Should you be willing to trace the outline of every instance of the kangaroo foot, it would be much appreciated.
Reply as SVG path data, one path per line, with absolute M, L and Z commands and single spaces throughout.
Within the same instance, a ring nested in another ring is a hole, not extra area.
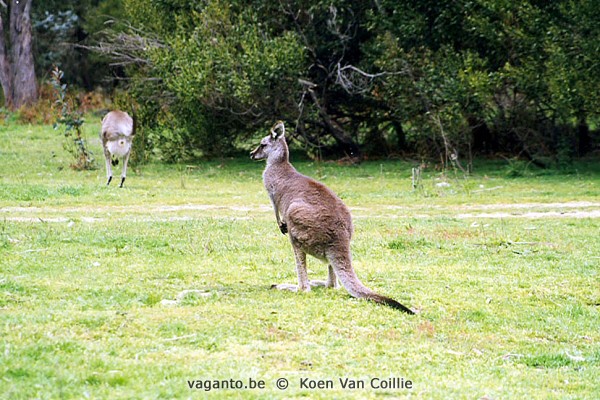
M 299 286 L 294 284 L 273 284 L 272 286 L 271 284 L 271 289 L 284 290 L 295 292 L 299 292 Z M 306 292 L 310 291 L 310 286 L 308 286 L 305 290 L 301 290 Z
M 333 288 L 337 288 L 337 285 L 333 285 L 328 282 L 329 281 L 317 280 L 310 280 L 309 283 L 311 287 L 320 287 Z

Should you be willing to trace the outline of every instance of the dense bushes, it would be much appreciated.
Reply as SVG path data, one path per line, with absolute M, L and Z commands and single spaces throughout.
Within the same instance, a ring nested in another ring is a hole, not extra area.
M 122 50 L 112 55 L 131 54 L 128 72 L 133 78 L 132 92 L 147 115 L 143 122 L 151 146 L 156 146 L 168 160 L 194 154 L 219 155 L 235 150 L 245 140 L 277 119 L 287 120 L 291 136 L 311 154 L 320 155 L 330 151 L 353 157 L 407 153 L 436 157 L 444 162 L 466 160 L 473 152 L 525 157 L 543 166 L 596 150 L 599 144 L 597 133 L 600 105 L 600 60 L 597 45 L 600 41 L 600 13 L 592 0 L 544 2 L 483 0 L 467 1 L 378 0 L 373 2 L 317 1 L 290 2 L 205 0 L 201 2 L 124 0 L 125 10 L 133 28 L 112 43 Z

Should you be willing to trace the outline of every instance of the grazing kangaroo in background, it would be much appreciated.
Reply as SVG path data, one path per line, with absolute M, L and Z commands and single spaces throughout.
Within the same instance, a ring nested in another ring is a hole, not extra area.
M 108 113 L 102 120 L 100 136 L 102 143 L 106 164 L 107 179 L 107 187 L 112 179 L 112 170 L 111 165 L 118 165 L 118 157 L 123 157 L 123 163 L 121 175 L 121 181 L 119 187 L 123 187 L 124 182 L 126 178 L 127 166 L 130 154 L 133 139 L 136 129 L 136 121 L 125 112 L 117 110 Z
M 337 287 L 337 278 L 352 296 L 370 300 L 393 307 L 409 314 L 415 313 L 411 310 L 393 299 L 377 294 L 362 284 L 353 269 L 351 261 L 350 244 L 353 228 L 350 212 L 340 198 L 324 185 L 298 172 L 289 162 L 289 152 L 285 137 L 285 128 L 283 122 L 279 121 L 271 128 L 270 134 L 262 139 L 259 146 L 250 154 L 253 160 L 266 159 L 266 167 L 263 173 L 263 181 L 274 209 L 277 223 L 283 234 L 289 233 L 296 260 L 296 268 L 298 279 L 298 285 L 282 284 L 272 286 L 277 289 L 297 291 L 310 291 L 311 286 L 325 286 L 331 288 Z M 328 281 L 309 281 L 307 276 L 306 253 L 328 262 Z

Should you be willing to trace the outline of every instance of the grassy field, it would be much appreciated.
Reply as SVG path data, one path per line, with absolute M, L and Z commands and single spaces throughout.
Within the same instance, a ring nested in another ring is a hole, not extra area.
M 260 178 L 263 165 L 246 159 L 230 159 L 184 165 L 149 164 L 131 167 L 125 189 L 106 185 L 104 168 L 79 173 L 68 168 L 70 157 L 62 148 L 60 134 L 48 126 L 0 125 L 0 399 L 204 398 L 209 380 L 225 380 L 237 389 L 210 389 L 212 398 L 377 398 L 478 399 L 538 398 L 593 399 L 600 393 L 600 162 L 579 162 L 563 171 L 542 171 L 503 161 L 477 162 L 474 175 L 466 180 L 426 168 L 419 190 L 411 189 L 411 162 L 373 161 L 350 167 L 304 161 L 294 163 L 300 171 L 323 181 L 338 193 L 352 209 L 356 231 L 353 248 L 355 270 L 366 285 L 419 311 L 415 317 L 350 297 L 344 289 L 298 294 L 268 290 L 272 283 L 295 282 L 294 258 L 287 238 L 280 234 Z M 86 136 L 102 167 L 97 124 L 86 125 Z M 322 279 L 326 276 L 326 265 L 309 258 L 310 277 Z M 341 387 L 347 377 L 365 388 Z

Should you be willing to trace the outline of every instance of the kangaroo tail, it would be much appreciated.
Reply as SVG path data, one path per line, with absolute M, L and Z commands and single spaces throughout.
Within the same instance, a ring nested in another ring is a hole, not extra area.
M 391 298 L 373 293 L 369 297 L 365 297 L 368 299 L 378 303 L 383 304 L 411 315 L 416 314 L 412 310 L 395 300 Z
M 412 310 L 391 298 L 377 294 L 363 284 L 358 278 L 349 262 L 342 262 L 341 265 L 332 261 L 332 265 L 337 276 L 348 292 L 354 297 L 370 300 L 393 308 L 412 315 L 416 314 Z
M 132 101 L 132 107 L 131 105 L 132 111 L 132 116 L 131 114 L 132 120 L 132 131 L 131 135 L 133 136 L 136 134 L 138 122 L 138 117 L 136 111 L 135 105 Z

